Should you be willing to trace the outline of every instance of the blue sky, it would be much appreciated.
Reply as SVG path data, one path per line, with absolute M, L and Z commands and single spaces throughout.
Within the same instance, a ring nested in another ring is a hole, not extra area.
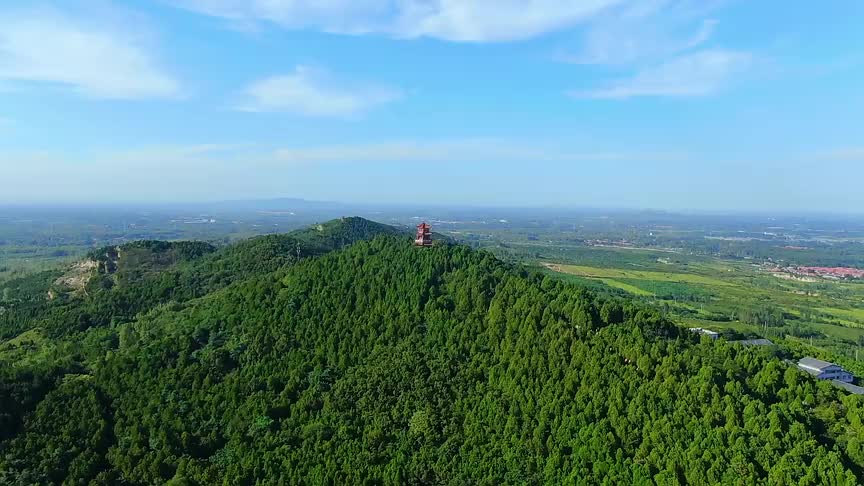
M 188 201 L 286 197 L 363 202 L 413 203 L 421 196 L 441 204 L 863 212 L 864 203 L 864 1 L 850 0 L 818 2 L 693 0 L 148 0 L 98 1 L 3 2 L 0 13 L 0 203 Z

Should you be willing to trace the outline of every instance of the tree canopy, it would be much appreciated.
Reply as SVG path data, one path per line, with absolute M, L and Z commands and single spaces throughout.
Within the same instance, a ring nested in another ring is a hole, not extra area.
M 313 245 L 308 235 L 263 237 L 220 250 L 193 246 L 138 245 L 152 252 L 182 252 L 183 256 L 123 280 L 123 250 L 116 270 L 99 275 L 115 284 L 49 301 L 37 281 L 17 282 L 2 306 L 17 319 L 0 321 L 7 340 L 0 349 L 0 481 L 5 484 L 719 484 L 858 484 L 864 477 L 864 401 L 802 374 L 765 350 L 701 339 L 663 319 L 657 311 L 622 300 L 598 297 L 584 288 L 506 264 L 489 254 L 453 244 L 419 249 L 398 233 L 372 230 L 342 245 L 341 236 Z

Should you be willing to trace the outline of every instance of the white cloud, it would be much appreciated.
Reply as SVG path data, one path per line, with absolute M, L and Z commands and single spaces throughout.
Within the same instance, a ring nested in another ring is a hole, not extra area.
M 585 21 L 612 6 L 624 3 L 624 0 L 173 0 L 170 4 L 197 12 L 241 22 L 267 21 L 290 29 L 313 28 L 329 32 L 348 34 L 375 33 L 407 38 L 428 37 L 461 42 L 491 42 L 521 40 L 560 30 Z
M 691 54 L 683 55 L 658 65 L 643 69 L 631 77 L 613 82 L 606 87 L 585 91 L 573 91 L 569 95 L 579 98 L 612 99 L 621 99 L 640 96 L 659 96 L 682 97 L 704 96 L 715 93 L 725 87 L 752 65 L 753 59 L 749 53 L 718 49 L 699 51 Z
M 73 89 L 79 93 L 94 98 L 131 99 L 178 96 L 180 84 L 160 67 L 143 41 L 122 27 L 112 28 L 90 19 L 72 17 L 55 10 L 42 9 L 22 11 L 0 11 L 0 80 L 15 83 L 50 83 Z
M 594 64 L 617 65 L 636 64 L 648 61 L 654 61 L 696 48 L 709 40 L 715 29 L 717 22 L 711 19 L 703 19 L 697 28 L 692 28 L 686 33 L 679 33 L 677 29 L 660 27 L 659 23 L 645 22 L 629 22 L 606 24 L 590 28 L 584 39 L 584 45 L 581 52 L 575 55 L 560 56 L 561 61 L 579 64 Z
M 402 97 L 402 92 L 394 88 L 366 83 L 354 83 L 338 80 L 323 70 L 299 65 L 291 74 L 271 77 L 254 82 L 244 90 L 245 101 L 241 104 L 240 109 L 245 111 L 278 112 L 286 112 L 309 116 L 332 117 L 347 117 L 362 113 L 374 107 L 395 101 Z

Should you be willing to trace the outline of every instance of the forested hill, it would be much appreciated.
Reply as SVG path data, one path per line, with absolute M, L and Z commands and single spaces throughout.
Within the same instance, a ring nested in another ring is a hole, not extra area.
M 349 242 L 382 234 L 394 235 L 405 231 L 358 218 L 342 218 L 316 227 L 287 234 L 261 236 L 219 249 L 202 242 L 141 241 L 93 250 L 81 261 L 69 267 L 35 274 L 0 285 L 0 442 L 20 431 L 24 419 L 48 392 L 54 389 L 66 374 L 82 372 L 86 374 L 108 351 L 116 348 L 124 325 L 136 321 L 138 315 L 163 306 L 172 307 L 207 295 L 242 281 L 271 273 L 287 265 L 340 248 Z
M 0 300 L 4 310 L 0 315 L 0 339 L 12 337 L 31 328 L 38 327 L 55 337 L 134 318 L 139 313 L 169 302 L 182 302 L 202 296 L 241 280 L 275 271 L 302 258 L 320 255 L 360 240 L 373 238 L 379 235 L 410 235 L 406 230 L 354 217 L 339 219 L 287 234 L 260 236 L 220 249 L 203 242 L 181 242 L 143 241 L 101 248 L 90 252 L 84 260 L 62 271 L 45 272 L 5 284 Z
M 507 265 L 486 254 L 456 244 L 417 249 L 403 236 L 383 235 L 350 244 L 328 237 L 332 251 L 313 245 L 309 238 L 273 237 L 218 251 L 203 248 L 175 261 L 151 266 L 130 283 L 114 278 L 99 291 L 54 298 L 50 316 L 37 309 L 20 327 L 24 333 L 0 345 L 0 483 L 9 484 L 379 484 L 858 484 L 864 476 L 864 401 L 801 373 L 762 350 L 698 339 L 661 318 L 657 312 L 626 302 L 601 299 L 580 288 Z M 37 330 L 74 309 L 136 285 L 148 288 L 163 303 L 117 317 L 109 305 L 98 320 L 55 328 L 47 337 Z M 271 258 L 246 257 L 258 251 Z
M 405 229 L 379 223 L 358 217 L 345 217 L 325 223 L 312 226 L 306 229 L 296 231 L 291 233 L 292 237 L 312 247 L 327 251 L 345 246 L 361 240 L 368 240 L 380 235 L 403 236 L 412 236 L 412 233 Z

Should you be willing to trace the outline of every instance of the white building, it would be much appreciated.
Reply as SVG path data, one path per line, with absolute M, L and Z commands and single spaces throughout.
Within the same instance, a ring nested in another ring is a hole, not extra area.
M 851 383 L 853 380 L 853 375 L 838 365 L 828 362 L 809 357 L 804 357 L 798 363 L 798 367 L 818 379 L 825 380 L 835 380 L 846 383 Z
M 698 334 L 707 336 L 712 339 L 716 339 L 719 337 L 719 333 L 717 332 L 702 328 L 689 328 L 690 331 Z

